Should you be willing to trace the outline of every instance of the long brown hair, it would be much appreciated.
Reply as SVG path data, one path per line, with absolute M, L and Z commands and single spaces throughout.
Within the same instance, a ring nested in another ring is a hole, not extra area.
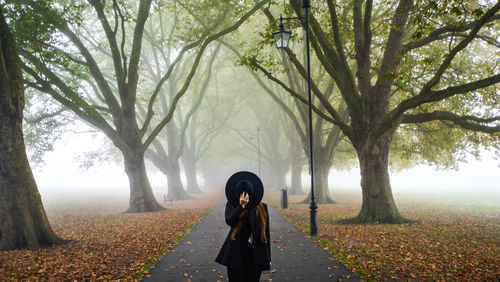
M 267 236 L 266 232 L 267 224 L 267 219 L 268 215 L 262 202 L 257 206 L 257 216 L 258 216 L 261 233 L 261 242 L 264 243 L 267 241 Z M 233 231 L 231 235 L 231 239 L 234 240 L 236 239 L 236 235 L 242 228 L 244 223 L 244 219 L 242 218 L 238 221 L 237 225 Z

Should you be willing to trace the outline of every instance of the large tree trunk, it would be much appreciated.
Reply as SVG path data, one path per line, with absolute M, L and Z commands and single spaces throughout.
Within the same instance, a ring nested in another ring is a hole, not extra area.
M 144 153 L 138 153 L 138 152 L 142 145 L 141 136 L 136 122 L 135 101 L 134 99 L 124 99 L 123 101 L 122 110 L 121 127 L 119 131 L 123 139 L 129 147 L 121 149 L 124 159 L 125 171 L 129 179 L 130 189 L 130 194 L 129 207 L 127 212 L 131 213 L 138 212 L 152 212 L 165 209 L 157 201 L 154 196 L 152 190 L 146 171 L 145 164 Z
M 363 149 L 359 150 L 358 155 L 360 165 L 362 196 L 363 194 L 362 206 L 358 216 L 351 220 L 352 222 L 367 223 L 388 223 L 395 224 L 408 222 L 408 220 L 402 217 L 399 213 L 394 200 L 390 183 L 388 169 L 388 161 L 390 137 L 387 133 L 380 137 L 376 143 L 372 145 L 368 144 L 363 147 Z
M 183 185 L 180 176 L 180 169 L 179 164 L 177 159 L 173 160 L 166 160 L 167 167 L 163 171 L 167 176 L 168 191 L 167 196 L 167 201 L 180 200 L 185 200 L 190 198 L 189 196 L 183 188 Z
M 183 155 L 182 159 L 187 183 L 186 184 L 186 189 L 187 193 L 191 194 L 202 193 L 202 192 L 199 187 L 197 176 L 196 159 L 192 151 L 192 150 L 186 148 Z
M 154 141 L 153 144 L 155 150 L 150 150 L 147 155 L 148 157 L 161 172 L 167 177 L 167 181 L 168 189 L 166 200 L 172 201 L 173 200 L 181 200 L 188 199 L 189 196 L 183 188 L 182 182 L 180 176 L 180 169 L 179 165 L 178 158 L 174 156 L 176 154 L 171 154 L 167 155 L 162 144 L 158 141 Z
M 49 224 L 26 154 L 22 128 L 22 123 L 24 104 L 24 93 L 22 73 L 19 63 L 19 58 L 15 49 L 14 41 L 4 17 L 0 8 L 0 251 L 24 248 L 36 249 L 42 246 L 63 243 L 63 240 L 56 236 Z
M 45 245 L 59 244 L 64 241 L 58 238 L 51 228 L 44 209 L 38 189 L 30 168 L 26 154 L 22 132 L 21 120 L 10 124 L 13 120 L 7 123 L 5 117 L 2 113 L 0 116 L 0 132 L 2 132 L 2 138 L 0 138 L 0 251 L 25 248 L 28 248 L 33 250 Z M 1 112 L 4 113 L 3 107 Z M 10 126 L 10 130 L 6 129 Z
M 138 212 L 152 212 L 165 209 L 157 201 L 154 196 L 152 190 L 146 171 L 145 166 L 144 155 L 142 154 L 124 153 L 125 170 L 128 176 L 130 187 L 130 194 L 129 207 L 127 212 L 131 213 Z
M 179 133 L 180 131 L 174 123 L 169 123 L 166 125 L 166 129 L 169 133 L 167 136 L 167 146 L 168 156 L 165 160 L 164 164 L 167 165 L 163 171 L 167 176 L 167 183 L 168 187 L 167 200 L 183 200 L 191 198 L 186 192 L 183 187 L 181 179 L 179 160 L 181 154 L 179 140 Z M 171 89 L 171 93 L 175 93 L 175 91 Z

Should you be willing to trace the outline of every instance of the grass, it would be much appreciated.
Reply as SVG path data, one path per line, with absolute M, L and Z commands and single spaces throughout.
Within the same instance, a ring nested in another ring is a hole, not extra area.
M 458 280 L 495 281 L 500 279 L 500 207 L 489 206 L 484 209 L 477 205 L 464 206 L 461 201 L 452 202 L 447 201 L 446 205 L 440 205 L 438 198 L 428 202 L 425 198 L 400 196 L 395 199 L 402 215 L 419 223 L 397 225 L 377 224 L 339 224 L 338 220 L 357 216 L 361 202 L 359 193 L 343 191 L 333 194 L 333 199 L 340 203 L 335 205 L 319 205 L 318 212 L 319 238 L 312 238 L 319 244 L 365 280 L 374 281 L 389 279 L 408 280 L 430 280 L 443 281 Z M 309 233 L 309 204 L 295 204 L 306 197 L 289 195 L 289 209 L 279 211 L 295 224 L 297 228 L 305 233 Z M 266 201 L 279 208 L 279 192 L 267 192 Z

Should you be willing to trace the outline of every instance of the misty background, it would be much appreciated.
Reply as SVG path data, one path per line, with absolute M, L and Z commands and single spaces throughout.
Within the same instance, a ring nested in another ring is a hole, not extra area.
M 101 133 L 94 132 L 83 123 L 77 122 L 74 127 L 81 133 L 65 133 L 54 145 L 54 151 L 46 153 L 43 166 L 35 168 L 33 172 L 37 181 L 39 190 L 44 200 L 78 199 L 83 196 L 90 199 L 104 197 L 117 197 L 128 201 L 129 190 L 127 177 L 121 164 L 108 161 L 96 164 L 89 168 L 82 167 L 85 157 L 89 151 L 97 150 L 106 144 Z M 440 169 L 435 166 L 422 164 L 404 169 L 390 171 L 391 185 L 395 196 L 413 196 L 439 204 L 453 204 L 462 203 L 467 206 L 475 207 L 494 208 L 500 208 L 500 174 L 499 161 L 494 156 L 493 152 L 483 150 L 479 160 L 468 154 L 467 162 L 460 162 L 457 169 Z M 361 197 L 359 167 L 356 163 L 349 168 L 339 169 L 332 168 L 329 177 L 329 185 L 330 191 L 335 197 L 335 193 L 354 193 Z M 157 170 L 151 169 L 153 165 L 148 163 L 148 173 L 155 195 L 160 202 L 164 204 L 163 197 L 168 191 L 165 176 Z M 305 171 L 302 175 L 303 191 L 307 193 L 310 188 L 310 177 Z M 258 159 L 252 158 L 247 167 L 240 168 L 258 173 Z M 224 187 L 204 187 L 203 175 L 198 175 L 202 191 L 217 190 L 223 192 Z M 255 154 L 252 148 L 247 148 L 248 152 L 241 152 L 240 158 L 244 158 L 248 154 Z M 287 186 L 291 185 L 289 172 L 287 178 Z M 225 171 L 237 171 L 231 167 L 226 167 Z M 225 164 L 214 164 L 221 167 Z M 185 185 L 185 177 L 181 176 Z
M 305 138 L 299 139 L 299 131 L 305 132 L 307 127 L 304 117 L 305 106 L 276 83 L 252 67 L 252 55 L 261 56 L 265 68 L 303 96 L 307 85 L 285 54 L 277 50 L 273 43 L 262 43 L 264 34 L 270 35 L 269 24 L 262 15 L 250 17 L 235 31 L 209 44 L 206 49 L 190 50 L 183 54 L 180 48 L 199 37 L 202 30 L 211 25 L 203 22 L 207 17 L 197 18 L 200 30 L 180 24 L 160 5 L 154 9 L 147 22 L 140 62 L 137 99 L 134 106 L 139 124 L 147 124 L 146 135 L 138 139 L 141 145 L 170 110 L 175 108 L 172 118 L 148 146 L 145 154 L 147 173 L 157 200 L 165 205 L 163 197 L 170 191 L 167 182 L 176 183 L 179 173 L 183 185 L 175 185 L 176 193 L 172 193 L 171 198 L 177 200 L 186 198 L 185 159 L 192 150 L 198 154 L 195 161 L 198 181 L 202 191 L 215 190 L 222 193 L 226 179 L 237 170 L 249 170 L 260 175 L 266 188 L 272 190 L 291 186 L 291 165 L 299 162 L 302 173 L 301 187 L 305 199 L 309 190 L 308 157 L 304 151 Z M 444 122 L 432 122 L 421 125 L 402 124 L 398 129 L 390 151 L 390 182 L 394 196 L 420 197 L 425 201 L 440 203 L 463 203 L 467 205 L 499 208 L 500 204 L 500 161 L 494 157 L 499 153 L 485 150 L 489 145 L 492 151 L 499 147 L 494 136 L 490 141 L 479 133 L 471 133 Z M 129 181 L 125 172 L 123 154 L 113 144 L 98 128 L 81 121 L 71 110 L 31 88 L 27 88 L 26 124 L 27 148 L 37 184 L 43 199 L 95 197 L 121 197 L 126 201 L 130 194 Z M 330 162 L 316 163 L 316 175 L 320 175 L 319 168 L 330 168 L 327 184 L 332 198 L 338 193 L 361 194 L 358 158 L 350 140 L 342 134 L 338 134 L 339 142 L 325 145 L 335 149 Z M 93 42 L 106 41 L 90 19 L 78 28 L 110 83 L 114 85 L 111 57 Z M 489 104 L 450 99 L 450 107 L 464 113 L 487 113 L 494 116 L 499 110 L 496 101 L 498 90 L 491 87 L 480 93 Z M 343 103 L 338 101 L 341 94 L 320 63 L 313 55 L 312 68 L 313 80 L 318 84 L 327 100 L 341 112 Z M 336 127 L 315 113 L 313 117 L 317 153 L 322 151 L 321 146 L 327 143 Z M 82 79 L 74 87 L 81 96 L 96 104 L 96 109 L 103 105 L 95 84 Z M 496 50 L 478 45 L 472 46 L 467 63 L 476 64 L 476 60 L 492 57 Z M 419 89 L 421 83 L 415 70 L 400 69 L 407 75 L 409 88 Z M 294 40 L 289 44 L 302 61 L 305 57 L 302 40 Z M 241 11 L 224 19 L 222 26 L 230 26 L 246 11 L 242 5 Z M 282 108 L 287 108 L 298 121 L 295 125 Z M 465 59 L 461 57 L 461 66 L 454 66 L 462 76 L 461 67 L 465 67 Z M 67 73 L 60 73 L 70 81 L 74 81 L 71 70 Z M 163 85 L 161 78 L 169 70 L 173 71 Z M 104 109 L 100 114 L 111 123 L 112 119 Z M 269 10 L 277 15 L 282 9 L 277 5 Z M 315 94 L 313 104 L 319 107 L 322 103 Z M 297 38 L 303 36 L 301 29 L 295 29 Z M 175 6 L 173 11 L 182 12 L 183 8 Z M 484 66 L 494 71 L 499 66 Z M 131 26 L 121 32 L 127 35 Z M 214 7 L 210 11 L 217 14 L 218 9 Z M 155 89 L 159 89 L 158 96 L 153 95 Z M 443 105 L 437 105 L 435 109 L 442 110 Z M 401 97 L 409 94 L 402 90 Z M 152 123 L 143 122 L 150 117 Z M 182 91 L 181 99 L 175 102 Z M 455 81 L 447 81 L 451 86 Z

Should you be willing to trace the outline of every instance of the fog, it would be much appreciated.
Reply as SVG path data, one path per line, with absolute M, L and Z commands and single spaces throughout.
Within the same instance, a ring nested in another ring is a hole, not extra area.
M 45 163 L 33 171 L 43 200 L 55 201 L 72 199 L 95 198 L 109 199 L 113 197 L 125 200 L 128 196 L 130 191 L 127 177 L 121 163 L 103 162 L 87 169 L 81 167 L 81 160 L 88 151 L 97 149 L 103 145 L 103 135 L 92 133 L 68 133 L 55 143 L 55 151 L 45 154 Z M 395 196 L 414 196 L 437 204 L 458 203 L 489 208 L 500 208 L 500 174 L 499 161 L 494 159 L 492 152 L 482 151 L 481 160 L 477 160 L 470 155 L 466 163 L 460 163 L 457 170 L 439 170 L 432 166 L 418 165 L 408 169 L 390 172 L 392 190 Z M 359 183 L 360 179 L 359 168 L 356 166 L 346 170 L 331 169 L 329 179 L 330 193 L 353 193 L 361 195 Z M 156 196 L 162 201 L 161 197 L 167 193 L 166 177 L 158 171 L 151 169 L 148 175 Z M 247 167 L 225 167 L 224 171 L 228 172 L 245 169 L 257 172 L 258 163 L 249 163 Z M 302 179 L 305 191 L 309 191 L 309 176 L 304 172 Z M 201 189 L 206 191 L 201 174 L 199 178 Z M 79 124 L 78 129 L 84 129 L 85 125 Z M 290 174 L 287 178 L 288 186 L 290 183 Z M 247 153 L 242 152 L 243 159 Z M 184 174 L 181 178 L 185 184 Z M 222 193 L 223 187 L 218 187 Z M 154 168 L 151 164 L 147 168 Z

